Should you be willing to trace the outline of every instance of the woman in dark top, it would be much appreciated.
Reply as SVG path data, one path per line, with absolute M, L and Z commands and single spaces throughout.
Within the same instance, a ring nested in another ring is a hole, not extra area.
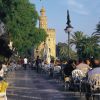
M 91 60 L 91 64 L 92 68 L 100 67 L 100 59 L 96 58 L 92 59 Z
M 74 60 L 69 60 L 67 65 L 66 63 L 66 66 L 63 70 L 64 74 L 67 76 L 71 76 L 72 72 L 75 68 L 76 61 Z

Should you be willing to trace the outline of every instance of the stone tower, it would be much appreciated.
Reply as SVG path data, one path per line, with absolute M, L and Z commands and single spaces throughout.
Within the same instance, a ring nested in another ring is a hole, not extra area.
M 41 17 L 40 15 L 39 22 L 39 28 L 43 28 L 43 29 L 47 30 L 47 18 L 45 14 L 45 10 L 43 6 L 42 9 L 40 11 Z
M 46 13 L 46 11 L 44 7 L 42 7 L 42 9 L 40 11 L 39 24 L 39 28 L 45 29 L 46 33 L 47 31 L 48 36 L 45 42 L 47 43 L 49 49 L 50 55 L 51 56 L 55 58 L 56 56 L 56 34 L 55 29 L 48 28 L 47 21 L 47 17 L 45 13 Z M 42 49 L 43 51 L 44 47 L 44 43 L 40 43 L 42 44 L 38 47 L 38 52 L 40 53 Z

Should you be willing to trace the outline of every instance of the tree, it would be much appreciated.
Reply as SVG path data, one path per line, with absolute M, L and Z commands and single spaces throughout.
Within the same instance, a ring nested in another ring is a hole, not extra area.
M 65 43 L 60 43 L 62 42 L 58 43 L 56 47 L 57 57 L 62 60 L 67 60 L 68 58 L 68 45 Z M 72 58 L 76 58 L 76 54 L 70 47 L 70 57 Z
M 96 26 L 96 31 L 91 35 L 98 36 L 100 37 L 100 21 Z
M 71 46 L 72 45 L 76 45 L 76 49 L 80 46 L 80 42 L 85 36 L 83 32 L 79 31 L 78 31 L 73 34 L 75 35 L 72 35 L 72 39 L 70 41 Z
M 99 56 L 99 53 L 97 56 L 99 46 L 98 42 L 99 44 L 99 37 L 95 36 L 88 37 L 88 36 L 83 35 L 83 32 L 75 32 L 74 36 L 73 34 L 72 37 L 72 38 L 70 42 L 71 44 L 76 46 L 77 54 L 79 58 L 85 58 L 83 59 L 88 58 L 89 58 L 93 56 L 94 57 Z
M 7 37 L 8 35 L 5 29 L 5 25 L 0 19 L 0 61 L 4 60 L 5 56 L 6 58 L 10 58 L 12 54 L 12 50 L 10 49 L 8 45 L 8 41 Z
M 35 47 L 40 43 L 45 40 L 47 35 L 46 36 L 46 32 L 42 29 L 40 29 L 36 28 L 37 21 L 39 17 L 37 12 L 35 8 L 35 5 L 29 3 L 29 0 L 0 0 L 0 19 L 5 23 L 7 30 L 10 35 L 10 39 L 14 42 L 14 45 L 19 52 L 19 53 L 23 53 L 27 52 L 34 44 L 34 48 Z
M 80 42 L 83 48 L 81 52 L 82 52 L 83 59 L 84 58 L 91 58 L 93 56 L 94 57 L 99 56 L 99 52 L 97 56 L 97 53 L 99 51 L 97 51 L 99 47 L 98 42 L 99 42 L 99 38 L 95 36 L 90 36 L 92 37 L 87 37 L 82 39 Z
M 10 58 L 11 54 L 12 56 L 12 51 L 9 49 L 7 41 L 5 39 L 6 36 L 2 35 L 1 37 L 0 35 L 0 57 L 1 57 L 5 58 L 3 57 Z M 1 60 L 1 59 L 0 58 L 0 60 Z
M 96 30 L 99 34 L 100 32 L 100 22 L 99 22 L 96 27 Z
M 75 45 L 75 49 L 76 47 L 78 57 L 80 57 L 82 52 L 81 53 L 82 47 L 82 45 L 80 43 L 81 40 L 86 37 L 83 32 L 79 31 L 78 31 L 73 34 L 75 35 L 72 35 L 72 37 L 70 41 L 71 46 Z

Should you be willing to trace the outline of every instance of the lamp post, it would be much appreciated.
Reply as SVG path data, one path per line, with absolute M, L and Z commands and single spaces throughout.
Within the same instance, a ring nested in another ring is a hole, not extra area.
M 64 29 L 66 34 L 67 32 L 68 34 L 68 60 L 70 57 L 70 34 L 73 28 L 71 25 L 70 15 L 69 14 L 69 10 L 67 10 L 67 24 L 66 22 L 67 25 L 65 29 Z

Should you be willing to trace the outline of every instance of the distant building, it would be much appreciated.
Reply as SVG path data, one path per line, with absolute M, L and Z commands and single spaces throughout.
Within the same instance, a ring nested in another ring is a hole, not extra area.
M 56 55 L 56 34 L 55 29 L 48 28 L 47 21 L 47 16 L 45 14 L 46 12 L 43 6 L 41 10 L 40 11 L 40 15 L 41 13 L 39 20 L 39 28 L 45 29 L 46 33 L 47 31 L 48 36 L 45 42 L 45 43 L 44 42 L 42 43 L 41 44 L 38 48 L 36 52 L 39 53 L 37 54 L 43 56 L 44 46 L 45 48 L 44 44 L 45 45 L 46 42 L 47 43 L 49 50 L 50 56 L 54 57 L 55 59 Z

